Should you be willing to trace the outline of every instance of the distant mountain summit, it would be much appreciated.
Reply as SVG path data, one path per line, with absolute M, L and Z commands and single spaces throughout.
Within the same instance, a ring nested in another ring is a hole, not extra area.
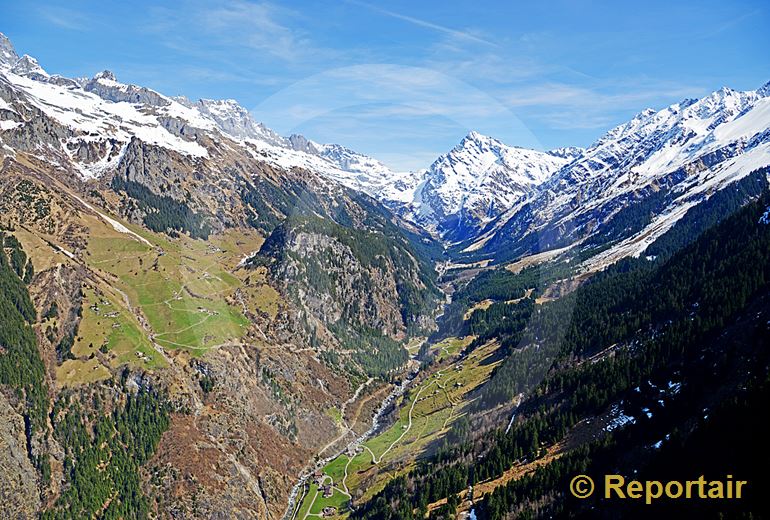
M 440 156 L 426 169 L 416 172 L 393 172 L 370 158 L 358 157 L 351 161 L 356 153 L 334 145 L 327 145 L 321 155 L 334 162 L 344 171 L 359 174 L 336 179 L 380 199 L 395 211 L 447 242 L 461 241 L 477 235 L 486 224 L 514 206 L 562 167 L 581 156 L 583 150 L 577 147 L 563 148 L 545 152 L 509 146 L 496 139 L 471 131 L 452 150 Z
M 4 34 L 0 33 L 0 65 L 13 66 L 19 58 L 11 42 Z
M 524 196 L 530 193 L 569 161 L 569 157 L 517 147 L 510 147 L 495 139 L 472 131 L 452 150 L 438 158 L 425 172 L 423 181 L 417 189 L 410 208 L 410 213 L 416 222 L 433 231 L 450 241 L 461 240 L 473 235 L 486 223 L 514 205 Z

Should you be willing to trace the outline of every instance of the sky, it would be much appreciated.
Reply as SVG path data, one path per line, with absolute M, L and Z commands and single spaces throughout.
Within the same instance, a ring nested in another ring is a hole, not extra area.
M 411 1 L 369 2 L 349 0 L 280 3 L 241 0 L 115 3 L 73 0 L 65 2 L 24 2 L 0 0 L 0 30 L 10 38 L 19 54 L 31 54 L 49 72 L 71 77 L 90 76 L 103 69 L 112 70 L 120 81 L 147 86 L 168 95 L 184 95 L 190 98 L 234 98 L 258 120 L 284 135 L 299 132 L 318 142 L 338 143 L 375 157 L 397 170 L 423 169 L 473 129 L 509 144 L 540 149 L 589 145 L 607 131 L 648 107 L 661 108 L 686 98 L 700 97 L 725 85 L 738 90 L 756 89 L 770 80 L 770 4 L 763 0 L 701 1 L 501 1 L 497 2 Z

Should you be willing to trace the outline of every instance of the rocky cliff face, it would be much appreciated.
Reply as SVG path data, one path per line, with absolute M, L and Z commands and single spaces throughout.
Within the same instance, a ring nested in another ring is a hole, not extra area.
M 377 376 L 397 368 L 406 360 L 405 353 L 396 343 L 411 335 L 425 334 L 430 331 L 430 316 L 435 312 L 439 296 L 431 266 L 417 251 L 424 241 L 432 242 L 425 233 L 408 238 L 393 222 L 394 218 L 365 196 L 341 189 L 333 199 L 339 202 L 336 207 L 325 208 L 326 218 L 319 218 L 317 210 L 313 212 L 299 210 L 283 222 L 270 234 L 258 254 L 249 261 L 250 265 L 267 265 L 271 278 L 286 298 L 296 304 L 298 311 L 292 316 L 294 329 L 305 332 L 314 344 L 321 338 L 330 338 L 345 361 L 335 363 L 343 370 Z
M 288 232 L 288 236 L 282 237 L 281 250 L 272 269 L 274 278 L 316 318 L 327 324 L 333 324 L 339 322 L 354 326 L 374 329 L 387 336 L 399 339 L 405 337 L 408 327 L 418 325 L 414 318 L 406 314 L 406 304 L 402 305 L 402 295 L 409 290 L 428 293 L 435 292 L 431 284 L 407 249 L 389 255 L 386 249 L 380 254 L 362 255 L 358 244 L 351 245 L 350 238 L 332 233 L 320 233 L 312 223 L 305 222 Z M 265 249 L 275 247 L 271 242 Z
M 334 237 L 319 233 L 296 231 L 290 239 L 282 245 L 286 248 L 284 263 L 276 268 L 274 276 L 286 281 L 286 290 L 295 292 L 297 298 L 316 318 L 325 323 L 335 323 L 341 320 L 361 326 L 369 326 L 389 336 L 404 336 L 404 325 L 397 305 L 398 299 L 392 264 L 383 269 L 362 264 L 351 249 Z
M 38 475 L 27 454 L 24 418 L 13 409 L 4 395 L 0 392 L 0 455 L 0 502 L 3 515 L 8 518 L 29 519 L 36 518 L 40 509 L 40 496 L 38 486 Z
M 105 70 L 97 74 L 83 85 L 83 89 L 88 92 L 91 92 L 103 99 L 114 102 L 125 102 L 135 104 L 142 104 L 152 106 L 168 106 L 172 102 L 160 94 L 144 87 L 139 87 L 132 85 L 125 85 L 118 82 L 115 76 L 111 71 Z

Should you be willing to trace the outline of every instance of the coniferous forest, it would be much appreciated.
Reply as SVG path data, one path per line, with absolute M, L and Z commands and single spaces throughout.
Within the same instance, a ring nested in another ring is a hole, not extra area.
M 51 404 L 35 332 L 31 326 L 38 317 L 25 284 L 32 278 L 32 266 L 18 241 L 3 231 L 0 235 L 0 365 L 0 384 L 14 390 L 14 398 L 21 402 L 25 415 L 28 456 L 33 461 L 44 484 L 52 477 L 48 454 L 38 455 L 33 451 L 32 444 L 51 435 L 65 451 L 64 464 L 65 489 L 52 508 L 41 514 L 44 519 L 77 519 L 98 517 L 108 519 L 147 518 L 149 507 L 140 487 L 139 467 L 148 460 L 155 450 L 162 434 L 169 426 L 169 411 L 164 399 L 153 390 L 140 388 L 138 392 L 131 392 L 126 385 L 127 370 L 122 379 L 114 384 L 118 393 L 126 396 L 125 401 L 116 405 L 111 413 L 104 410 L 104 396 L 63 392 Z M 47 426 L 49 419 L 54 430 L 50 433 Z
M 428 505 L 449 496 L 459 497 L 430 512 L 431 518 L 454 518 L 454 508 L 470 486 L 499 477 L 511 466 L 546 456 L 544 448 L 563 440 L 576 427 L 602 415 L 614 404 L 636 422 L 615 435 L 607 435 L 589 442 L 524 477 L 500 487 L 476 503 L 477 518 L 564 516 L 593 518 L 599 505 L 593 500 L 584 502 L 568 497 L 567 484 L 575 474 L 601 475 L 608 472 L 659 475 L 742 473 L 755 479 L 754 491 L 744 501 L 712 507 L 663 502 L 652 508 L 630 508 L 629 516 L 647 517 L 651 509 L 665 515 L 698 514 L 705 518 L 767 510 L 760 491 L 768 479 L 761 471 L 768 456 L 766 441 L 769 423 L 756 412 L 768 408 L 770 350 L 770 227 L 761 220 L 769 201 L 767 193 L 715 226 L 703 231 L 691 244 L 664 259 L 625 259 L 593 278 L 568 297 L 542 305 L 529 322 L 525 318 L 533 313 L 531 301 L 493 305 L 466 326 L 487 338 L 499 338 L 509 356 L 478 393 L 478 408 L 489 408 L 527 392 L 510 432 L 496 430 L 474 439 L 467 424 L 457 423 L 454 439 L 409 474 L 391 481 L 384 490 L 354 512 L 356 518 L 411 519 L 428 513 Z M 661 250 L 678 241 L 682 230 L 675 227 L 659 240 Z M 618 515 L 622 504 L 601 503 L 601 509 L 608 519 Z M 727 391 L 731 397 L 711 410 L 713 394 Z M 597 362 L 583 362 L 608 347 L 615 352 Z M 687 218 L 681 224 L 690 234 L 692 226 Z

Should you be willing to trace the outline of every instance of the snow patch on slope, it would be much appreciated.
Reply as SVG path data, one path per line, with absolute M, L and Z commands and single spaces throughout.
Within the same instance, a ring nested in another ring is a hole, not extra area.
M 127 234 L 131 236 L 135 239 L 151 247 L 154 247 L 148 240 L 131 230 L 119 222 L 106 215 L 98 210 L 78 196 L 73 194 L 72 196 L 87 208 L 95 213 L 112 227 L 116 232 Z
M 602 270 L 621 258 L 630 256 L 638 258 L 650 245 L 672 227 L 693 207 L 707 199 L 710 195 L 745 177 L 757 169 L 770 164 L 770 143 L 765 143 L 720 165 L 713 170 L 707 170 L 693 177 L 682 187 L 684 194 L 679 197 L 662 213 L 654 217 L 653 221 L 637 234 L 624 240 L 585 262 L 584 267 L 588 270 Z

